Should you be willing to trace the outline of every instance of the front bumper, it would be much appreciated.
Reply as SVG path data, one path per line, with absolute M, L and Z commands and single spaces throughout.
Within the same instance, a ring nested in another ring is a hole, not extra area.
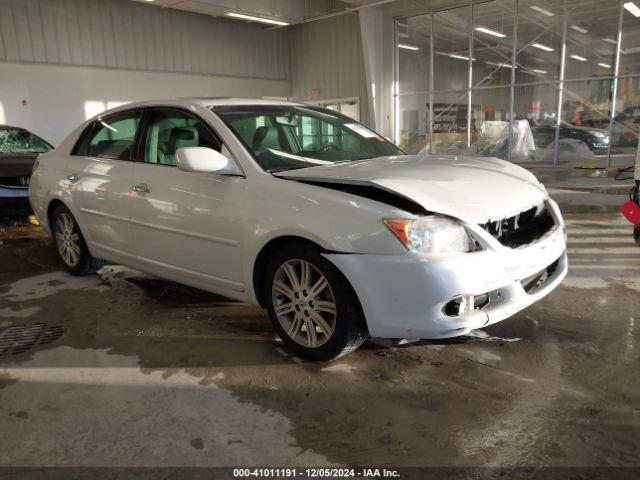
M 472 330 L 506 319 L 540 299 L 556 288 L 567 274 L 568 268 L 564 227 L 558 226 L 553 232 L 533 245 L 517 249 L 489 249 L 472 253 L 443 255 L 426 257 L 410 252 L 399 256 L 388 255 L 328 254 L 324 255 L 339 268 L 351 283 L 362 305 L 370 334 L 375 337 L 392 338 L 446 338 L 465 334 Z M 471 310 L 455 317 L 443 313 L 444 306 L 458 295 L 489 295 L 491 301 L 484 308 Z M 539 287 L 528 293 L 522 282 L 552 265 L 554 269 Z
M 10 188 L 0 187 L 0 215 L 30 215 L 32 212 L 28 194 L 28 189 L 24 188 Z

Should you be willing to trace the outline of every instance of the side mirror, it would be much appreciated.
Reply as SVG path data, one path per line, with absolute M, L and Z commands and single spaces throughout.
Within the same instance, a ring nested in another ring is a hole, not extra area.
M 176 163 L 178 168 L 182 171 L 200 173 L 213 173 L 221 175 L 242 175 L 241 171 L 235 162 L 231 159 L 219 152 L 210 148 L 204 147 L 185 147 L 179 148 L 176 152 Z

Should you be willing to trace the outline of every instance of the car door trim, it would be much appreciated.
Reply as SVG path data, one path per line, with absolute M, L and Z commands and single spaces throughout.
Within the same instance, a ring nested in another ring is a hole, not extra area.
M 105 251 L 109 251 L 119 255 L 131 258 L 135 261 L 157 266 L 166 270 L 171 270 L 182 275 L 186 274 L 199 277 L 206 282 L 211 282 L 216 283 L 223 288 L 239 292 L 244 292 L 246 289 L 244 284 L 234 281 L 206 274 L 197 271 L 186 269 L 169 264 L 150 259 L 137 255 L 133 255 L 123 251 L 109 247 L 100 243 L 92 242 L 92 245 Z M 141 265 L 139 265 L 141 269 L 145 268 Z M 189 282 L 183 281 L 186 285 Z
M 184 274 L 201 277 L 204 280 L 208 282 L 215 282 L 222 285 L 225 288 L 239 292 L 244 292 L 245 288 L 244 284 L 234 281 L 222 278 L 196 271 L 187 269 L 144 257 L 138 255 L 137 258 L 147 264 L 155 265 L 162 268 Z
M 85 208 L 80 208 L 81 212 L 116 220 L 122 221 L 141 226 L 192 237 L 235 247 L 239 246 L 239 241 L 230 239 L 192 232 L 185 232 L 187 231 L 162 226 L 155 224 L 144 222 L 99 211 Z
M 205 240 L 212 241 L 212 242 L 237 247 L 240 241 L 220 237 L 212 236 L 204 234 L 176 229 L 155 224 L 144 222 L 138 220 L 130 219 L 130 223 L 145 227 L 182 235 Z

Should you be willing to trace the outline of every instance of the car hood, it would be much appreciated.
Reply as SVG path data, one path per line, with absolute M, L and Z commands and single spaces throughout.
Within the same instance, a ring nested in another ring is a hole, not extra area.
M 419 204 L 428 211 L 455 217 L 470 223 L 483 223 L 508 217 L 541 203 L 547 196 L 546 190 L 530 172 L 513 164 L 496 158 L 445 156 L 409 156 L 386 157 L 331 164 L 276 173 L 276 176 L 293 180 L 346 184 L 373 185 L 408 198 Z
M 33 165 L 38 157 L 38 154 L 18 154 L 8 153 L 6 154 L 0 154 L 0 177 L 7 177 L 30 176 Z

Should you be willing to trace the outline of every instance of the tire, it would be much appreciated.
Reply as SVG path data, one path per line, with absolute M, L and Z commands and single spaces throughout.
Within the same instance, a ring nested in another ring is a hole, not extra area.
M 89 251 L 75 219 L 69 209 L 63 205 L 59 205 L 55 209 L 51 217 L 51 227 L 53 239 L 60 260 L 67 271 L 75 276 L 81 276 L 93 274 L 103 266 L 104 262 L 93 257 Z
M 636 224 L 634 227 L 634 231 L 633 231 L 635 243 L 640 246 L 640 224 Z
M 289 244 L 277 252 L 269 262 L 264 281 L 264 296 L 271 321 L 282 340 L 289 348 L 302 356 L 315 361 L 327 361 L 335 359 L 354 351 L 369 337 L 359 302 L 350 284 L 342 274 L 334 265 L 321 255 L 319 249 L 312 245 L 301 242 Z M 291 281 L 292 275 L 298 279 Z

